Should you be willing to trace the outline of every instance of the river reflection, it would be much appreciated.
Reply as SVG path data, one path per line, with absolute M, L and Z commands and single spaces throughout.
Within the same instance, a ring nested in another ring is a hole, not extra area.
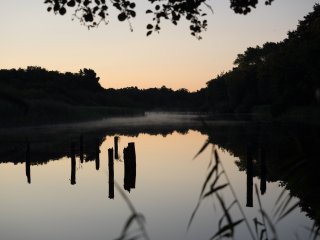
M 215 197 L 203 198 L 187 233 L 186 228 L 209 170 L 214 165 L 208 165 L 213 156 L 209 145 L 193 162 L 192 159 L 207 139 L 218 148 L 218 154 L 241 206 L 255 235 L 253 219 L 260 215 L 255 186 L 259 187 L 259 193 L 264 210 L 268 213 L 275 225 L 279 239 L 292 239 L 298 236 L 302 239 L 309 237 L 310 232 L 306 228 L 311 228 L 313 221 L 319 222 L 320 197 L 318 180 L 320 131 L 316 126 L 286 126 L 220 123 L 206 126 L 152 127 L 148 128 L 110 129 L 48 131 L 3 133 L 0 142 L 0 184 L 2 195 L 0 202 L 0 239 L 78 239 L 115 239 L 119 236 L 132 213 L 125 201 L 115 188 L 115 181 L 120 185 L 136 209 L 146 217 L 146 227 L 151 239 L 210 239 L 218 229 L 219 218 L 224 213 Z M 246 224 L 242 223 L 235 230 L 235 239 L 251 239 Z M 218 191 L 228 206 L 234 199 L 228 186 Z M 278 217 L 299 201 L 298 207 L 276 224 Z M 239 210 L 230 211 L 234 220 L 242 218 Z M 286 188 L 279 202 L 289 202 L 288 207 L 280 206 L 277 199 Z M 132 234 L 137 226 L 134 222 L 128 227 Z M 225 181 L 222 173 L 220 181 Z

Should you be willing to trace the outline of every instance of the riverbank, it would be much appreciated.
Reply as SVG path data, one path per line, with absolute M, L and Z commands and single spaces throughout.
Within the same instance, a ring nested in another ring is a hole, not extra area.
M 117 117 L 140 116 L 144 116 L 144 111 L 139 109 L 135 109 L 115 107 L 93 106 L 72 106 L 64 104 L 54 104 L 50 105 L 40 104 L 28 110 L 28 112 L 14 111 L 14 109 L 9 109 L 6 114 L 2 114 L 0 121 L 1 128 L 16 127 L 27 127 L 34 126 L 53 125 L 62 124 L 83 122 L 92 121 L 96 121 L 109 118 Z
M 303 106 L 299 107 L 296 106 L 289 108 L 284 112 L 280 114 L 274 114 L 272 111 L 270 106 L 260 106 L 252 109 L 252 112 L 244 113 L 212 113 L 208 114 L 208 120 L 219 121 L 223 120 L 234 121 L 243 121 L 257 123 L 283 123 L 288 124 L 292 123 L 311 124 L 316 124 L 314 125 L 320 124 L 320 106 Z

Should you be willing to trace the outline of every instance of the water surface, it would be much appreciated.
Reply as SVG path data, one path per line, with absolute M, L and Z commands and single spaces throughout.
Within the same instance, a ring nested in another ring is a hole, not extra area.
M 126 194 L 137 211 L 145 217 L 145 227 L 150 239 L 210 239 L 218 229 L 219 219 L 224 214 L 215 194 L 202 199 L 188 231 L 187 227 L 192 213 L 198 202 L 200 192 L 207 175 L 214 163 L 211 143 L 194 161 L 193 158 L 207 140 L 215 145 L 222 164 L 253 231 L 255 226 L 252 220 L 256 217 L 262 222 L 254 186 L 257 186 L 264 210 L 269 214 L 276 227 L 279 239 L 293 239 L 297 235 L 302 239 L 306 239 L 310 232 L 304 228 L 311 226 L 318 213 L 316 200 L 312 202 L 306 193 L 301 192 L 301 184 L 307 183 L 302 178 L 298 184 L 285 176 L 284 164 L 291 155 L 297 156 L 296 149 L 300 146 L 300 151 L 305 151 L 304 139 L 299 139 L 299 133 L 263 126 L 254 127 L 250 124 L 239 124 L 221 123 L 205 126 L 189 116 L 185 123 L 174 115 L 161 122 L 139 119 L 139 123 L 132 124 L 126 119 L 115 121 L 113 125 L 104 123 L 94 124 L 87 128 L 74 126 L 66 126 L 53 130 L 52 127 L 6 131 L 2 133 L 1 143 L 0 172 L 1 197 L 0 202 L 0 238 L 8 240 L 73 239 L 115 239 L 120 236 L 123 228 L 132 213 L 118 189 L 114 188 L 114 198 L 110 198 L 110 169 L 108 165 L 108 149 L 115 148 L 115 137 L 119 137 L 118 142 L 119 159 L 114 159 L 114 180 Z M 284 196 L 293 196 L 288 207 L 299 201 L 299 197 L 306 196 L 303 203 L 276 225 L 275 202 L 285 187 Z M 124 148 L 134 142 L 136 159 L 135 184 L 128 189 L 124 184 L 125 173 Z M 235 239 L 250 239 L 250 234 L 244 222 L 235 229 Z M 227 206 L 235 199 L 229 185 L 218 192 Z M 243 217 L 236 205 L 229 211 L 235 221 Z M 129 227 L 130 236 L 139 235 L 139 227 L 135 221 Z M 217 186 L 227 183 L 226 177 L 222 174 Z M 314 146 L 308 145 L 309 155 L 313 156 Z M 318 187 L 315 183 L 312 193 L 318 195 Z M 261 153 L 265 155 L 265 161 L 261 163 Z M 282 166 L 275 163 L 283 158 Z M 283 147 L 278 144 L 279 140 L 283 142 Z M 317 135 L 311 141 L 319 140 Z M 274 144 L 280 148 L 275 150 Z M 306 177 L 300 173 L 301 178 Z

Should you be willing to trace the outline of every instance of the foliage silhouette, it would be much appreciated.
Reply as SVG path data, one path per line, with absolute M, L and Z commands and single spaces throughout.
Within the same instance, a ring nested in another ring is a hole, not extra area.
M 119 12 L 117 17 L 119 21 L 128 21 L 132 30 L 130 20 L 136 17 L 136 3 L 131 0 L 112 0 L 114 1 L 96 0 L 45 0 L 44 3 L 47 4 L 47 11 L 52 11 L 56 14 L 65 15 L 68 9 L 74 9 L 74 13 L 73 16 L 78 19 L 81 23 L 90 28 L 99 26 L 101 22 L 108 24 L 108 21 L 110 8 L 114 8 Z M 162 20 L 168 20 L 176 26 L 181 19 L 184 18 L 190 23 L 189 29 L 190 27 L 191 34 L 199 39 L 201 39 L 200 33 L 207 29 L 207 20 L 203 18 L 208 14 L 203 9 L 203 7 L 210 10 L 213 14 L 213 9 L 207 2 L 207 0 L 181 0 L 177 1 L 169 0 L 164 1 L 160 0 L 148 0 L 152 9 L 148 9 L 145 13 L 153 15 L 153 23 L 147 24 L 147 36 L 154 32 L 159 32 L 161 28 L 160 24 Z M 258 0 L 230 0 L 230 7 L 236 14 L 247 14 L 258 4 Z M 275 0 L 262 0 L 266 5 L 270 5 Z
M 319 54 L 320 50 L 319 46 L 320 36 L 320 5 L 315 3 L 313 11 L 303 18 L 305 19 L 300 21 L 296 30 L 288 33 L 288 38 L 278 43 L 265 43 L 262 47 L 248 48 L 243 54 L 239 54 L 237 58 L 234 62 L 235 66 L 231 71 L 221 74 L 207 83 L 207 90 L 208 104 L 212 112 L 217 113 L 252 113 L 261 116 L 261 119 L 268 120 L 287 113 L 287 117 L 291 115 L 296 117 L 305 114 L 309 111 L 318 117 L 320 116 L 318 109 L 319 102 L 317 96 L 320 86 L 319 75 L 320 63 Z
M 0 70 L 0 112 L 2 117 L 0 120 L 2 127 L 10 125 L 29 125 L 36 124 L 91 120 L 114 116 L 135 115 L 142 115 L 144 111 L 156 110 L 171 111 L 179 110 L 182 111 L 200 111 L 199 105 L 205 108 L 205 90 L 203 89 L 196 92 L 189 92 L 183 88 L 175 91 L 164 86 L 160 88 L 140 89 L 136 87 L 131 87 L 120 89 L 105 89 L 99 83 L 99 78 L 93 69 L 82 69 L 77 73 L 50 71 L 40 67 L 29 67 L 26 69 L 20 69 Z

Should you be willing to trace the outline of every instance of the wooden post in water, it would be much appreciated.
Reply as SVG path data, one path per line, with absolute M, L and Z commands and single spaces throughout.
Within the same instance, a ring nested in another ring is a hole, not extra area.
M 84 159 L 84 152 L 83 141 L 83 137 L 81 134 L 80 139 L 80 162 L 83 163 Z
M 115 136 L 114 139 L 114 156 L 116 157 L 114 157 L 117 161 L 119 159 L 118 148 L 118 146 L 119 136 Z
M 30 154 L 30 144 L 28 140 L 26 148 L 26 171 L 27 181 L 30 185 L 31 181 L 31 171 L 30 167 L 31 163 Z
M 135 188 L 136 176 L 136 159 L 135 146 L 133 142 L 132 142 L 128 144 L 128 147 L 124 148 L 123 154 L 124 158 L 124 189 L 130 192 L 131 188 Z
M 108 162 L 109 178 L 109 199 L 113 199 L 114 197 L 114 163 L 113 154 L 113 150 L 114 149 L 110 148 L 108 150 Z
M 100 141 L 96 140 L 96 161 L 95 159 L 96 166 L 96 170 L 99 170 L 100 166 L 100 149 L 99 142 Z
M 125 147 L 123 151 L 124 167 L 124 189 L 130 192 L 129 183 L 129 160 L 128 147 Z
M 261 195 L 264 195 L 266 193 L 267 183 L 267 179 L 266 181 L 267 176 L 266 159 L 264 147 L 261 147 L 260 150 L 260 189 Z
M 75 148 L 74 143 L 72 143 L 71 146 L 71 185 L 75 185 L 76 183 L 76 163 Z
M 129 142 L 131 143 L 128 143 L 129 152 L 130 156 L 130 188 L 135 188 L 136 180 L 136 160 L 135 143 L 133 142 Z
M 247 201 L 246 206 L 249 207 L 253 207 L 253 159 L 251 146 L 247 146 Z

